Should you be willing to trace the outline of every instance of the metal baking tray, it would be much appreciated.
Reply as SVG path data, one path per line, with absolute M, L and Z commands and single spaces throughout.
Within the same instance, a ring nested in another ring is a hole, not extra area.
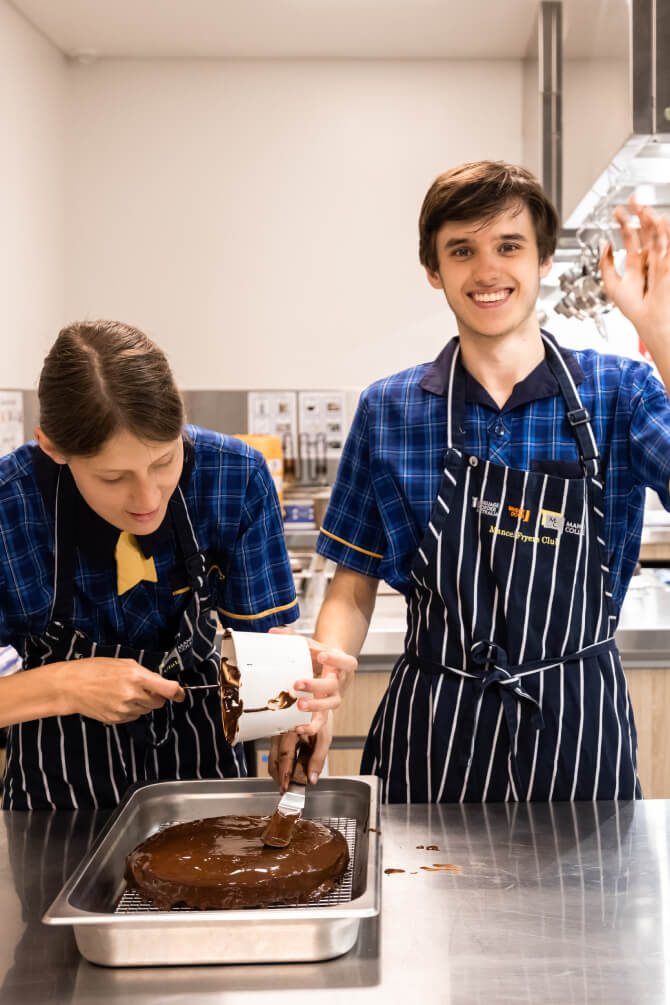
M 377 916 L 380 908 L 381 848 L 379 828 L 378 780 L 376 776 L 325 777 L 307 791 L 305 816 L 314 819 L 338 818 L 353 851 L 351 866 L 340 890 L 314 905 L 218 911 L 175 910 L 159 911 L 131 896 L 124 879 L 125 857 L 135 846 L 167 824 L 226 814 L 270 814 L 276 807 L 279 793 L 271 779 L 196 780 L 147 783 L 131 789 L 42 919 L 46 925 L 72 925 L 79 951 L 90 962 L 113 967 L 226 963 L 302 962 L 328 959 L 348 952 L 357 940 L 361 918 Z

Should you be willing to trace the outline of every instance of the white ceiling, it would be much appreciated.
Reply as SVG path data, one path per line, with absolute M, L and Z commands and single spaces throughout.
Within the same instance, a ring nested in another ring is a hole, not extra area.
M 65 54 L 74 57 L 91 54 L 101 58 L 304 58 L 523 59 L 535 41 L 538 0 L 10 0 L 13 6 Z M 628 50 L 628 13 L 630 0 L 563 0 L 565 58 L 625 58 Z

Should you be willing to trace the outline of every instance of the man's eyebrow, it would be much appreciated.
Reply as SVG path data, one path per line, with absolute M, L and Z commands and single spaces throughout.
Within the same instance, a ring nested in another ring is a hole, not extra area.
M 468 244 L 471 239 L 463 237 L 455 237 L 450 239 L 445 243 L 444 248 L 450 248 Z M 527 237 L 522 234 L 516 233 L 497 235 L 495 239 L 498 240 L 512 240 L 524 242 L 527 242 Z

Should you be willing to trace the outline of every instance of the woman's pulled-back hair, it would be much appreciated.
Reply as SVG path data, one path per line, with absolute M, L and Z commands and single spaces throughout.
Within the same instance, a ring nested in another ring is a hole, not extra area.
M 540 263 L 554 254 L 560 224 L 557 213 L 535 176 L 525 168 L 500 161 L 481 161 L 462 164 L 438 176 L 428 190 L 420 212 L 419 225 L 419 260 L 430 272 L 437 273 L 439 269 L 436 241 L 438 232 L 444 223 L 451 221 L 465 222 L 480 220 L 486 224 L 511 206 L 521 209 L 525 204 L 531 216 L 536 238 Z
M 90 456 L 98 452 L 112 435 L 124 429 L 144 441 L 169 442 L 180 435 L 185 418 L 183 401 L 164 353 L 142 331 L 120 322 L 99 320 L 73 323 L 62 329 L 45 359 L 39 382 L 40 426 L 55 446 L 66 456 Z

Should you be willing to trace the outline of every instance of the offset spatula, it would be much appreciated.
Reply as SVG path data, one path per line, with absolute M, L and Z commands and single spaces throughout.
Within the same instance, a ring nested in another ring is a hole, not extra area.
M 263 844 L 275 848 L 283 848 L 288 846 L 292 838 L 295 825 L 304 812 L 306 785 L 308 781 L 307 774 L 307 768 L 312 752 L 312 743 L 302 740 L 297 743 L 292 775 L 287 791 L 282 795 L 262 837 Z

